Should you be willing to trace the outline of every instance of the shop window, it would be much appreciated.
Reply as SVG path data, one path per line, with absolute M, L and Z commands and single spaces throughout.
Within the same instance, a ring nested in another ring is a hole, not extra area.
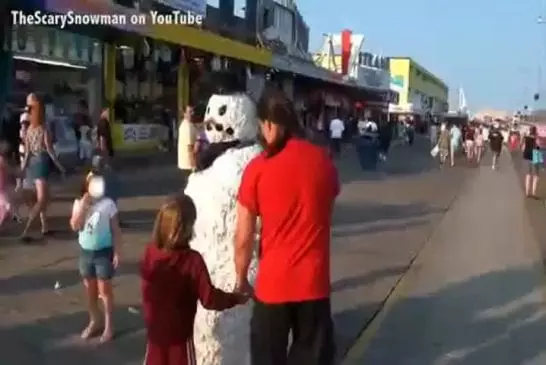
M 178 48 L 164 43 L 140 40 L 141 41 L 128 45 L 119 47 L 116 62 L 116 78 L 118 82 L 118 94 L 115 106 L 115 116 L 117 121 L 126 124 L 151 124 L 164 123 L 166 119 L 174 118 L 178 110 L 177 106 L 176 63 L 180 61 Z

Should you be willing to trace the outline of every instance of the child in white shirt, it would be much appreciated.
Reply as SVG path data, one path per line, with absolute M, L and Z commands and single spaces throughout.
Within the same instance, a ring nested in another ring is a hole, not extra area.
M 79 157 L 81 161 L 90 162 L 92 158 L 93 154 L 92 131 L 89 126 L 83 125 L 80 130 L 81 132 L 81 136 L 79 144 L 79 152 L 80 156 Z

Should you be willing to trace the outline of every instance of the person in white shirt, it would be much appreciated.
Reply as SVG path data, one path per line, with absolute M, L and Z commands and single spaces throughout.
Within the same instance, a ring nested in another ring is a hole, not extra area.
M 336 117 L 336 118 L 332 119 L 329 126 L 330 136 L 332 151 L 334 155 L 339 155 L 341 152 L 341 146 L 343 135 L 344 130 L 345 132 L 345 126 L 344 122 L 340 119 Z
M 79 157 L 81 161 L 90 162 L 92 158 L 93 154 L 92 130 L 89 126 L 83 124 L 80 128 L 81 137 L 79 141 Z
M 430 134 L 430 139 L 431 147 L 435 147 L 438 142 L 439 132 L 438 127 L 436 123 L 432 123 L 430 126 L 429 132 Z
M 198 135 L 197 130 L 193 123 L 193 118 L 194 110 L 192 106 L 187 106 L 184 115 L 183 119 L 180 124 L 178 130 L 178 144 L 177 148 L 178 156 L 178 168 L 182 171 L 184 180 L 184 188 L 190 174 L 196 169 L 196 154 L 195 147 Z
M 483 126 L 482 130 L 482 134 L 484 142 L 490 141 L 489 140 L 489 135 L 490 131 L 489 127 L 485 126 Z

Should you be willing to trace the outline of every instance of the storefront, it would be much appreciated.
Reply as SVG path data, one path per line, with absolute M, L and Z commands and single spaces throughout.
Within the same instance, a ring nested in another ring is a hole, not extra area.
M 168 129 L 162 121 L 169 118 L 175 120 L 179 118 L 184 105 L 188 105 L 193 93 L 192 82 L 202 74 L 195 69 L 202 70 L 201 64 L 211 65 L 211 60 L 219 57 L 222 63 L 230 63 L 240 69 L 245 69 L 247 65 L 259 65 L 269 67 L 271 62 L 271 53 L 267 51 L 208 32 L 197 27 L 177 24 L 154 24 L 148 13 L 141 13 L 134 9 L 124 7 L 109 1 L 40 0 L 35 4 L 40 10 L 56 14 L 65 14 L 69 12 L 76 14 L 113 14 L 129 17 L 137 15 L 139 22 L 112 22 L 109 26 L 75 27 L 78 32 L 100 34 L 99 39 L 108 39 L 116 44 L 106 42 L 103 46 L 104 52 L 102 57 L 103 83 L 102 102 L 110 107 L 116 148 L 138 150 L 156 148 Z M 161 1 L 165 5 L 177 9 L 190 3 L 197 7 L 191 9 L 181 8 L 182 11 L 199 9 L 203 12 L 207 3 L 203 0 L 189 2 L 171 1 Z M 158 110 L 159 104 L 163 110 Z
M 407 114 L 411 114 L 417 116 L 422 116 L 441 115 L 447 111 L 448 101 L 448 87 L 438 78 L 409 58 L 390 58 L 390 88 L 400 94 L 399 103 L 389 105 L 390 113 Z
M 36 26 L 14 26 L 7 29 L 9 33 L 4 39 L 3 52 L 9 54 L 10 60 L 2 71 L 6 73 L 6 92 L 5 99 L 9 113 L 19 114 L 26 104 L 26 96 L 32 92 L 38 93 L 43 99 L 46 107 L 46 121 L 51 129 L 57 152 L 61 154 L 76 153 L 76 141 L 71 125 L 73 115 L 77 112 L 80 104 L 86 104 L 91 117 L 98 118 L 102 102 L 102 75 L 103 45 L 101 41 L 87 36 L 53 28 Z

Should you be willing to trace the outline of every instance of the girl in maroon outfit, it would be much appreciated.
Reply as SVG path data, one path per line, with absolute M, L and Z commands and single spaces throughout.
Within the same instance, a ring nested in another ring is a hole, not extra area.
M 192 200 L 188 196 L 182 195 L 170 199 L 161 207 L 156 218 L 152 242 L 147 246 L 141 264 L 141 283 L 144 317 L 147 330 L 147 345 L 144 365 L 195 365 L 195 353 L 193 341 L 193 330 L 198 300 L 208 310 L 223 310 L 248 302 L 248 296 L 237 293 L 227 293 L 214 287 L 203 259 L 199 253 L 189 248 L 188 244 L 192 237 L 194 224 L 196 217 L 196 210 Z

